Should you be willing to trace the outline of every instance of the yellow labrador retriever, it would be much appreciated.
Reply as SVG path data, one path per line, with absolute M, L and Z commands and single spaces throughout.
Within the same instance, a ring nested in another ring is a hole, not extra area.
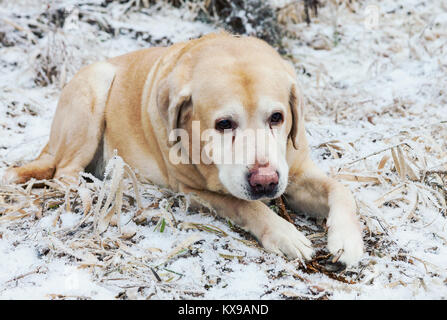
M 313 251 L 311 242 L 291 224 L 274 213 L 263 201 L 284 195 L 290 207 L 318 217 L 327 218 L 329 251 L 334 254 L 342 252 L 339 260 L 349 265 L 356 264 L 363 254 L 363 244 L 360 224 L 356 215 L 356 205 L 352 195 L 344 186 L 326 176 L 311 160 L 305 134 L 302 99 L 293 67 L 264 41 L 250 37 L 237 37 L 222 32 L 166 47 L 144 49 L 84 67 L 63 89 L 52 125 L 49 141 L 37 159 L 21 167 L 9 168 L 2 179 L 7 183 L 25 183 L 29 178 L 75 180 L 80 172 L 89 168 L 99 174 L 105 163 L 115 151 L 142 176 L 159 185 L 179 192 L 194 193 L 213 206 L 218 214 L 231 220 L 254 235 L 267 250 L 293 258 L 311 259 Z M 213 144 L 204 156 L 197 158 L 208 145 L 206 139 L 198 138 L 206 132 L 226 138 L 222 144 Z M 239 136 L 248 130 L 259 132 L 268 142 L 268 146 L 261 145 L 261 139 L 245 139 L 236 146 Z M 245 153 L 244 161 L 217 161 L 215 155 L 219 153 L 224 155 Z M 180 161 L 175 156 L 179 151 L 182 155 Z

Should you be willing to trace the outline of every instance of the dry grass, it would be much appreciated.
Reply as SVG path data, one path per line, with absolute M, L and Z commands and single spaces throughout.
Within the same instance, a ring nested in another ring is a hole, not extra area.
M 130 249 L 136 241 L 132 240 L 137 231 L 128 228 L 122 223 L 121 214 L 126 211 L 126 217 L 139 225 L 156 224 L 155 229 L 159 228 L 162 233 L 165 221 L 172 228 L 183 228 L 192 227 L 199 230 L 216 232 L 219 228 L 211 226 L 178 224 L 172 211 L 172 204 L 176 201 L 176 206 L 186 210 L 187 206 L 186 198 L 181 195 L 173 194 L 166 190 L 161 190 L 151 185 L 145 190 L 155 190 L 161 193 L 161 197 L 148 197 L 140 193 L 135 173 L 116 155 L 109 163 L 107 170 L 107 179 L 103 182 L 87 174 L 81 176 L 78 185 L 66 185 L 56 180 L 31 181 L 21 186 L 0 186 L 0 224 L 11 231 L 21 229 L 25 222 L 30 230 L 42 218 L 51 216 L 51 226 L 57 230 L 46 235 L 39 235 L 45 237 L 44 246 L 39 248 L 39 252 L 48 258 L 65 256 L 75 261 L 78 267 L 92 269 L 95 280 L 106 285 L 111 283 L 124 289 L 134 288 L 151 288 L 151 290 L 177 291 L 189 295 L 203 295 L 203 293 L 179 287 L 169 283 L 176 277 L 182 276 L 166 269 L 166 264 L 177 255 L 186 250 L 199 239 L 196 234 L 179 244 L 170 253 L 165 253 L 160 263 L 159 249 L 154 248 L 139 256 L 132 253 Z M 61 225 L 60 215 L 69 212 L 83 216 L 75 226 L 67 228 L 56 228 Z M 144 202 L 149 204 L 143 208 L 142 196 L 145 196 Z M 112 227 L 115 231 L 105 232 Z M 32 188 L 39 184 L 42 188 Z M 227 236 L 222 231 L 220 235 Z

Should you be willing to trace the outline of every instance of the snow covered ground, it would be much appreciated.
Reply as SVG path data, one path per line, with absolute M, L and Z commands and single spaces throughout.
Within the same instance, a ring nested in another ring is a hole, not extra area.
M 310 25 L 292 19 L 303 8 L 293 6 L 281 11 L 289 36 L 284 42 L 296 67 L 307 100 L 307 130 L 314 160 L 330 174 L 349 186 L 355 195 L 364 229 L 366 252 L 359 266 L 339 272 L 322 271 L 322 258 L 307 266 L 264 252 L 249 235 L 207 212 L 185 212 L 186 198 L 146 184 L 139 185 L 141 204 L 137 202 L 130 178 L 124 181 L 123 210 L 119 219 L 111 216 L 103 220 L 111 226 L 99 237 L 94 233 L 92 211 L 103 209 L 95 204 L 103 189 L 113 195 L 111 183 L 85 183 L 77 190 L 67 190 L 51 181 L 45 190 L 0 185 L 0 299 L 7 299 L 90 299 L 174 299 L 442 299 L 447 297 L 447 205 L 447 7 L 444 1 L 397 0 L 390 1 L 327 1 Z M 102 8 L 99 1 L 16 1 L 0 0 L 0 175 L 4 167 L 33 159 L 46 142 L 61 87 L 83 64 L 157 44 L 163 45 L 212 32 L 216 27 L 196 21 L 191 10 L 170 8 L 164 4 L 148 9 L 138 9 L 117 3 Z M 292 215 L 298 228 L 311 238 L 321 257 L 326 254 L 324 227 L 299 215 Z M 64 27 L 44 24 L 49 14 L 63 8 L 65 13 Z M 117 159 L 110 175 L 119 176 L 122 163 Z M 272 1 L 282 8 L 291 1 Z

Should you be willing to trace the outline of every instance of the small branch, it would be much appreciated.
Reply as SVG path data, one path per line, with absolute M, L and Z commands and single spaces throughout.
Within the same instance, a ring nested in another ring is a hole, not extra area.
M 338 261 L 343 253 L 344 251 L 344 249 L 339 249 L 341 250 L 338 250 L 337 254 L 334 256 L 331 262 L 334 263 L 338 262 Z
M 425 171 L 425 175 L 435 174 L 442 175 L 447 175 L 447 170 L 427 170 L 429 171 Z
M 16 281 L 33 274 L 46 273 L 47 271 L 47 269 L 42 267 L 39 267 L 33 271 L 31 271 L 27 273 L 17 276 L 12 279 L 8 280 L 6 283 L 12 282 Z
M 294 224 L 294 223 L 287 211 L 282 196 L 279 197 L 274 200 L 279 209 L 279 215 L 286 220 L 291 223 Z
M 156 271 L 151 267 L 150 269 L 157 280 L 159 282 L 163 281 L 162 280 Z
M 344 165 L 348 166 L 358 162 L 366 159 L 370 157 L 381 153 L 394 148 L 403 145 L 407 145 L 410 149 L 411 147 L 407 142 L 403 142 L 398 144 L 375 152 L 368 155 L 355 160 L 350 162 Z

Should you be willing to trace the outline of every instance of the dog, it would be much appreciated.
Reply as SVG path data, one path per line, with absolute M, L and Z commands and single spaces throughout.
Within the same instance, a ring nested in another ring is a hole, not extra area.
M 236 36 L 226 33 L 216 33 L 170 46 L 144 49 L 92 64 L 81 69 L 67 85 L 63 88 L 52 124 L 49 141 L 36 160 L 22 166 L 8 168 L 3 176 L 4 183 L 24 183 L 30 179 L 60 179 L 68 183 L 74 183 L 81 172 L 88 169 L 100 176 L 105 164 L 116 152 L 143 177 L 160 186 L 188 194 L 194 194 L 211 205 L 220 216 L 229 219 L 255 236 L 266 250 L 294 259 L 311 259 L 314 251 L 311 242 L 293 225 L 273 212 L 265 202 L 283 195 L 290 208 L 320 219 L 327 219 L 328 235 L 328 250 L 347 265 L 354 265 L 361 259 L 363 252 L 362 230 L 356 212 L 356 204 L 351 192 L 341 184 L 325 175 L 312 161 L 305 132 L 303 109 L 303 97 L 293 66 L 285 60 L 268 43 L 254 37 Z M 215 137 L 230 137 L 219 150 L 215 147 L 205 161 L 187 161 L 194 152 L 205 147 L 205 141 L 197 141 L 197 135 L 201 135 L 206 131 L 213 133 Z M 266 149 L 256 141 L 239 143 L 239 151 L 235 150 L 236 139 L 243 130 L 261 131 L 270 143 Z M 251 162 L 225 163 L 213 161 L 213 153 L 240 152 L 243 148 Z M 179 161 L 173 161 L 173 146 L 187 154 Z M 174 130 L 182 130 L 186 137 L 173 137 Z

